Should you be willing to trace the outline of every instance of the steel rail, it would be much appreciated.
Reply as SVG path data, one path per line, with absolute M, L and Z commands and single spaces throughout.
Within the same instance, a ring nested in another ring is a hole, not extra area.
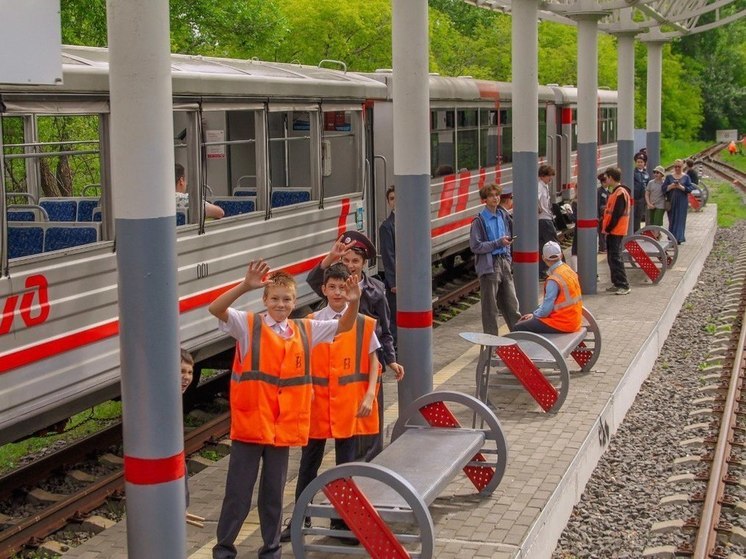
M 717 526 L 719 521 L 728 468 L 727 461 L 731 451 L 734 430 L 736 426 L 739 396 L 741 391 L 744 372 L 744 347 L 746 339 L 746 330 L 743 326 L 746 320 L 746 310 L 742 314 L 741 330 L 732 368 L 729 386 L 722 417 L 717 444 L 713 453 L 712 467 L 709 479 L 698 530 L 694 546 L 693 559 L 708 559 L 714 551 L 717 544 Z

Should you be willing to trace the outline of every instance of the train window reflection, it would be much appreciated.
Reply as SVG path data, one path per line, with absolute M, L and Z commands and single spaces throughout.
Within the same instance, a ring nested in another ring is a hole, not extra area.
M 353 193 L 361 192 L 362 161 L 358 154 L 361 153 L 360 144 L 360 133 L 362 122 L 362 110 L 328 110 L 323 112 L 322 119 L 323 126 L 321 151 L 322 181 L 324 196 L 329 197 Z
M 270 205 L 274 208 L 306 202 L 315 198 L 316 186 L 313 178 L 318 170 L 319 158 L 314 156 L 314 147 L 319 148 L 311 141 L 318 135 L 317 112 L 303 110 L 299 111 L 290 111 L 269 112 L 268 124 L 269 142 L 269 174 L 271 190 Z

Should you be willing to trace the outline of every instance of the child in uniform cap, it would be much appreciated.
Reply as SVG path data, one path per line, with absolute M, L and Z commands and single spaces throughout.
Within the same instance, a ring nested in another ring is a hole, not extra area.
M 570 332 L 574 332 L 580 329 L 582 322 L 582 299 L 580 285 L 577 275 L 570 266 L 562 262 L 562 250 L 558 243 L 549 240 L 542 248 L 542 258 L 548 269 L 548 276 L 544 288 L 544 299 L 542 303 L 533 313 L 524 315 L 514 328 L 515 331 L 528 331 L 541 334 Z

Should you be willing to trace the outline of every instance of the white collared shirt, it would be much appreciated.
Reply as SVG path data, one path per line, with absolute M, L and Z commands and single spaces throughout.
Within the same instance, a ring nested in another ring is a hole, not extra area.
M 347 304 L 344 308 L 339 314 L 335 311 L 328 305 L 319 311 L 313 314 L 317 320 L 332 320 L 339 315 L 339 316 L 347 310 Z M 370 343 L 369 349 L 369 353 L 372 353 L 378 350 L 381 346 L 381 345 L 374 331 Z

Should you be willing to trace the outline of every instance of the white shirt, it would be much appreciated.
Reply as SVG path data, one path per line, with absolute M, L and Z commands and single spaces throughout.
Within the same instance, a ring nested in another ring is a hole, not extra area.
M 540 179 L 538 180 L 538 195 L 539 219 L 547 219 L 552 220 L 553 216 L 551 208 L 551 201 L 549 193 L 549 186 Z
M 314 313 L 315 319 L 324 321 L 338 319 L 336 318 L 346 311 L 347 305 L 343 308 L 342 313 L 338 313 L 330 308 L 329 304 L 316 313 Z M 372 353 L 378 350 L 381 346 L 381 345 L 374 331 L 371 339 L 368 354 Z
M 238 341 L 241 361 L 245 358 L 249 343 L 248 334 L 247 313 L 228 307 L 228 320 L 225 322 L 218 320 L 219 330 L 230 335 Z M 320 320 L 312 319 L 311 324 L 311 337 L 310 344 L 312 349 L 317 343 L 332 342 L 338 326 L 338 320 Z M 253 314 L 262 317 L 263 322 L 286 340 L 294 335 L 286 319 L 279 324 L 265 312 Z

